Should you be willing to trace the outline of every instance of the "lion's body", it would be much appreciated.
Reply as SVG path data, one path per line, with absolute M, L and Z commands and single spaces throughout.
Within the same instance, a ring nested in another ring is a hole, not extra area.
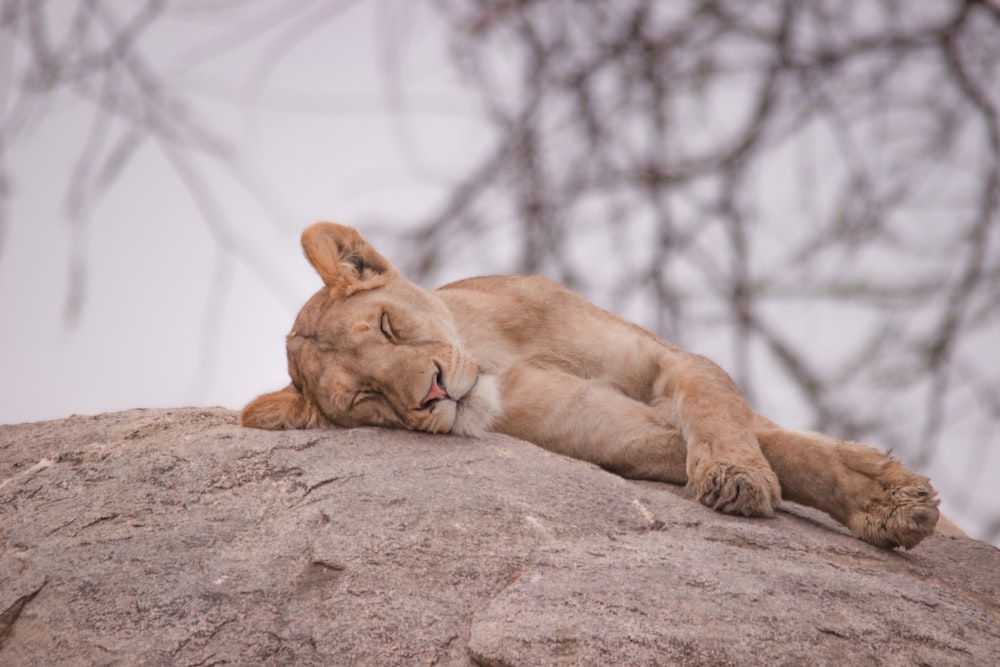
M 594 306 L 580 296 L 538 277 L 485 277 L 460 281 L 431 292 L 410 283 L 350 228 L 320 222 L 303 233 L 303 247 L 326 285 L 304 306 L 288 339 L 290 387 L 256 399 L 243 411 L 243 424 L 265 428 L 297 428 L 370 425 L 476 436 L 489 429 L 516 436 L 562 454 L 590 461 L 621 475 L 689 485 L 701 502 L 724 512 L 769 516 L 783 498 L 820 508 L 849 527 L 860 538 L 882 546 L 912 546 L 934 530 L 938 505 L 928 481 L 877 450 L 815 434 L 784 430 L 751 410 L 731 379 L 710 360 L 684 352 L 642 328 Z

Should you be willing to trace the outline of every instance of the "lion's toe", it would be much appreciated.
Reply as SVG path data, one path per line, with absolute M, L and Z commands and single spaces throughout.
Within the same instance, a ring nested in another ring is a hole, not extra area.
M 702 504 L 721 512 L 746 516 L 772 516 L 781 501 L 780 486 L 776 476 L 770 468 L 737 465 L 724 462 L 714 462 L 694 485 L 697 498 Z

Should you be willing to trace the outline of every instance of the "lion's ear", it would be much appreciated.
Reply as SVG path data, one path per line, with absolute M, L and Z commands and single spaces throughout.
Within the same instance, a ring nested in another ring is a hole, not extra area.
M 302 246 L 307 257 L 326 285 L 338 295 L 347 296 L 355 292 L 382 286 L 395 271 L 391 264 L 368 244 L 355 229 L 341 225 L 327 222 L 318 222 L 308 227 L 302 234 Z
M 250 402 L 243 410 L 241 416 L 241 424 L 246 427 L 275 430 L 315 428 L 324 425 L 324 420 L 315 406 L 292 384 L 283 390 L 262 395 Z

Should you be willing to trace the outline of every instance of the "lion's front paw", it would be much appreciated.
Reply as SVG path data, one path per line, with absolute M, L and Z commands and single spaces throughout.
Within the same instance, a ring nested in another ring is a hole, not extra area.
M 768 466 L 741 465 L 720 461 L 714 461 L 704 466 L 694 478 L 692 485 L 697 498 L 702 504 L 724 513 L 748 516 L 772 516 L 781 501 L 780 485 L 774 472 Z
M 884 459 L 877 472 L 868 474 L 877 484 L 876 489 L 867 500 L 858 503 L 857 509 L 850 516 L 847 523 L 853 534 L 859 538 L 874 545 L 885 548 L 904 547 L 908 550 L 933 533 L 939 518 L 938 503 L 935 491 L 927 478 L 909 470 L 898 461 L 885 454 Z

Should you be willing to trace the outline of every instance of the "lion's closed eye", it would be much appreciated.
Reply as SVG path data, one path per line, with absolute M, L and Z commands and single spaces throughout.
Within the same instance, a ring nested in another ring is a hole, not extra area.
M 388 312 L 383 312 L 380 319 L 380 330 L 387 340 L 391 342 L 396 342 L 397 337 L 392 327 Z
M 366 401 L 377 399 L 380 397 L 378 392 L 370 390 L 363 390 L 357 392 L 353 397 L 350 405 L 352 409 L 356 407 L 360 404 Z

